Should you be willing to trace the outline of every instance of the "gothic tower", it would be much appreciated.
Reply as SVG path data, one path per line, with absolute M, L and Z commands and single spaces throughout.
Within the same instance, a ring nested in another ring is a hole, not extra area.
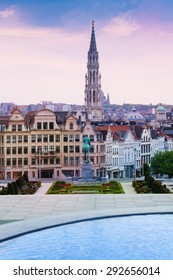
M 88 117 L 92 122 L 99 122 L 103 121 L 104 116 L 103 115 L 102 93 L 101 86 L 101 75 L 99 72 L 99 57 L 96 44 L 95 33 L 94 26 L 94 22 L 92 22 L 92 28 L 90 44 L 88 54 L 87 70 L 87 74 L 85 76 L 85 106 L 87 107 Z

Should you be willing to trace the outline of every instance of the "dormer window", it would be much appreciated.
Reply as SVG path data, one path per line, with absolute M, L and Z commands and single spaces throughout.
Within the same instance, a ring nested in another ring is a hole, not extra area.
M 69 126 L 70 130 L 73 130 L 73 123 L 70 123 Z
M 18 131 L 22 131 L 22 125 L 20 123 L 18 126 Z
M 16 131 L 16 125 L 12 125 L 12 131 Z

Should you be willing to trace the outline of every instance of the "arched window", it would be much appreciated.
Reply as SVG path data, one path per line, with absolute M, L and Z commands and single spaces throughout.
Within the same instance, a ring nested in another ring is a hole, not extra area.
M 96 101 L 96 94 L 94 89 L 93 94 L 93 103 L 97 102 Z
M 91 84 L 91 82 L 92 72 L 90 70 L 89 78 Z
M 95 82 L 95 70 L 93 73 L 93 82 Z

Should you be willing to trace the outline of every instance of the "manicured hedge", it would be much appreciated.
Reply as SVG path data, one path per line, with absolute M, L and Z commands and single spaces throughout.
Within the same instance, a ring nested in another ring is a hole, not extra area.
M 136 192 L 139 193 L 171 193 L 171 191 L 167 188 L 165 184 L 163 185 L 161 181 L 156 180 L 151 176 L 148 174 L 146 174 L 145 179 L 145 181 L 140 181 L 136 180 L 132 181 L 132 184 L 135 189 Z
M 17 180 L 7 184 L 7 187 L 2 187 L 4 188 L 0 191 L 0 195 L 6 195 L 10 194 L 10 195 L 27 194 L 34 194 L 41 185 L 41 182 L 39 181 L 34 181 L 30 182 L 28 181 L 28 177 L 26 173 L 23 173 L 26 175 L 21 177 L 17 179 Z M 25 180 L 26 178 L 26 182 Z

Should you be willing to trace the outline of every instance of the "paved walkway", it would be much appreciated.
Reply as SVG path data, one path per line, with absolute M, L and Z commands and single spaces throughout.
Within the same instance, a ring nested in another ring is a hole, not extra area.
M 173 195 L 169 194 L 136 194 L 130 182 L 122 183 L 123 187 L 125 191 L 125 194 L 100 194 L 56 195 L 45 195 L 51 183 L 45 182 L 47 183 L 43 183 L 39 190 L 33 195 L 3 196 L 2 194 L 0 197 L 0 223 L 4 222 L 18 220 L 28 219 L 36 217 L 42 217 L 48 215 L 60 215 L 64 213 L 70 212 L 104 210 L 116 210 L 121 208 L 124 209 L 144 207 L 161 207 L 165 206 L 166 207 L 173 206 Z
M 118 215 L 121 214 L 148 213 L 173 212 L 173 194 L 136 194 L 130 182 L 121 183 L 124 189 L 126 194 L 94 194 L 60 195 L 45 195 L 45 194 L 51 183 L 46 182 L 42 184 L 41 188 L 33 195 L 19 195 L 15 196 L 7 195 L 9 196 L 1 195 L 0 198 L 0 240 L 12 234 L 25 231 L 31 229 L 55 224 L 65 222 L 65 221 L 102 216 Z

